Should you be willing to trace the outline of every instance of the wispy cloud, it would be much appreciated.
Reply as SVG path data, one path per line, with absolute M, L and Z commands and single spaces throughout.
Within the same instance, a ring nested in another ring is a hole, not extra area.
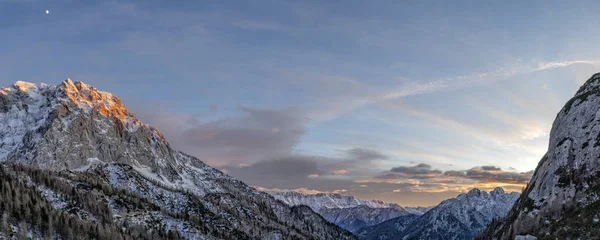
M 381 104 L 386 109 L 395 111 L 398 113 L 411 115 L 425 121 L 420 123 L 434 126 L 442 129 L 451 130 L 462 135 L 486 141 L 496 141 L 499 145 L 510 146 L 516 145 L 523 140 L 530 140 L 535 138 L 547 136 L 550 130 L 550 124 L 539 119 L 527 119 L 523 117 L 520 118 L 497 109 L 484 106 L 474 101 L 468 103 L 470 108 L 478 110 L 481 115 L 488 116 L 494 121 L 498 121 L 506 125 L 506 127 L 489 127 L 465 122 L 455 118 L 433 110 L 417 108 L 400 101 L 389 101 Z
M 380 96 L 372 96 L 370 100 L 365 100 L 367 103 L 391 100 L 403 97 L 434 92 L 451 90 L 480 85 L 508 79 L 515 76 L 534 72 L 558 68 L 566 67 L 577 64 L 587 64 L 596 65 L 597 61 L 579 60 L 572 61 L 541 62 L 536 65 L 532 63 L 527 64 L 520 61 L 508 65 L 491 71 L 474 73 L 467 75 L 451 77 L 436 80 L 423 83 L 413 83 L 393 90 Z
M 534 69 L 534 71 L 539 71 L 557 68 L 565 67 L 576 64 L 581 64 L 598 65 L 597 61 L 580 60 L 577 60 L 573 61 L 565 61 L 549 62 L 545 62 L 539 63 L 537 68 Z
M 337 76 L 320 76 L 310 75 L 303 78 L 319 79 L 319 83 L 314 85 L 318 92 L 322 92 L 323 96 L 319 100 L 319 105 L 310 111 L 311 119 L 315 121 L 325 121 L 333 119 L 343 114 L 364 106 L 390 101 L 407 97 L 438 92 L 450 91 L 480 86 L 510 79 L 527 74 L 547 70 L 567 67 L 580 64 L 592 65 L 596 65 L 598 61 L 585 60 L 581 60 L 546 62 L 526 62 L 522 60 L 517 61 L 489 71 L 477 72 L 465 75 L 442 78 L 431 80 L 422 79 L 418 80 L 413 80 L 401 78 L 396 87 L 380 87 L 366 83 L 360 80 L 347 77 Z

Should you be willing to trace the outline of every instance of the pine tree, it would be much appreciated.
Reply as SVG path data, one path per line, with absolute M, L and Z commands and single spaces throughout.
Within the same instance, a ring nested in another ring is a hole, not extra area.
M 2 215 L 0 217 L 0 232 L 7 234 L 8 234 L 10 229 L 7 222 L 7 214 L 4 212 L 2 212 Z
M 24 221 L 21 221 L 18 225 L 18 231 L 17 235 L 18 239 L 26 239 L 28 238 L 28 234 L 27 225 Z

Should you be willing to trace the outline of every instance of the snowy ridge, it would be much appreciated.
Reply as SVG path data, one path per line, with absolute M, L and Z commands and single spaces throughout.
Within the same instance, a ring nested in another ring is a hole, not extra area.
M 295 192 L 276 192 L 271 194 L 276 198 L 291 206 L 302 205 L 306 205 L 310 207 L 314 210 L 318 210 L 324 208 L 351 208 L 361 206 L 366 206 L 372 208 L 401 208 L 398 204 L 392 203 L 386 203 L 380 200 L 362 200 L 352 196 L 343 196 L 339 194 L 328 193 L 306 194 Z

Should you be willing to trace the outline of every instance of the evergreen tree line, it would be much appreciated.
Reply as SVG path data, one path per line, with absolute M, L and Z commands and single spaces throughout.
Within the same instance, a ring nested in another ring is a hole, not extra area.
M 141 177 L 151 183 L 148 187 L 162 188 L 172 193 L 183 194 L 185 204 L 175 206 L 173 201 L 165 201 L 161 195 L 155 198 L 146 198 L 137 193 L 110 185 L 106 175 L 100 168 L 82 172 L 44 170 L 25 165 L 0 163 L 0 231 L 6 236 L 21 239 L 31 233 L 35 236 L 46 238 L 75 239 L 180 239 L 184 236 L 174 228 L 167 229 L 166 223 L 159 218 L 154 219 L 155 214 L 185 222 L 186 231 L 195 231 L 217 239 L 260 239 L 278 232 L 282 239 L 308 239 L 312 234 L 324 230 L 313 228 L 314 223 L 304 217 L 304 211 L 296 208 L 274 208 L 270 199 L 261 195 L 244 193 L 234 186 L 223 185 L 229 193 L 212 193 L 200 197 L 185 190 L 167 186 L 156 180 L 146 178 L 139 174 L 134 174 L 126 177 L 132 178 Z M 41 192 L 46 187 L 67 204 L 56 209 L 47 200 Z M 140 223 L 130 221 L 127 215 L 149 215 L 152 220 Z M 275 211 L 288 212 L 290 219 L 281 219 Z M 115 211 L 124 216 L 112 216 Z M 324 225 L 331 224 L 321 218 Z M 126 171 L 128 166 L 120 166 Z
M 56 238 L 67 239 L 179 239 L 179 233 L 173 230 L 167 231 L 148 230 L 141 226 L 126 226 L 113 222 L 110 210 L 105 202 L 100 201 L 92 194 L 86 194 L 74 187 L 70 186 L 67 182 L 55 177 L 51 172 L 15 164 L 4 164 L 0 169 L 0 231 L 5 237 L 21 239 L 26 239 L 30 236 L 37 238 L 52 239 Z M 35 183 L 41 183 L 56 192 L 60 192 L 69 197 L 71 203 L 75 204 L 98 217 L 98 221 L 86 220 L 81 218 L 75 214 L 68 212 L 63 209 L 55 209 L 34 185 L 27 184 L 26 177 L 18 173 L 27 173 L 31 181 Z

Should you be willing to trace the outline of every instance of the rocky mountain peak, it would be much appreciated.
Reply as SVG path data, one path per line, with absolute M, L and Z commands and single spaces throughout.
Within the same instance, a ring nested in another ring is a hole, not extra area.
M 505 192 L 502 187 L 497 187 L 493 189 L 490 193 L 493 197 L 498 197 L 496 196 L 504 195 L 505 193 Z
M 487 192 L 479 189 L 477 188 L 472 188 L 474 189 L 470 189 L 467 193 L 462 193 L 457 196 L 456 199 L 460 200 L 464 199 L 481 198 L 488 198 L 490 197 L 490 193 Z
M 505 219 L 489 226 L 480 237 L 484 239 L 512 239 L 519 235 L 528 235 L 564 239 L 595 239 L 600 237 L 600 233 L 588 230 L 597 228 L 597 223 L 600 218 L 600 183 L 599 176 L 600 154 L 600 73 L 596 73 L 586 81 L 566 104 L 557 115 L 551 129 L 548 150 L 541 159 L 529 183 Z
M 37 85 L 33 83 L 29 82 L 22 81 L 18 81 L 13 84 L 13 86 L 14 88 L 19 90 L 25 92 L 32 89 L 37 89 Z
M 69 78 L 56 86 L 18 81 L 11 86 L 3 88 L 0 92 L 0 136 L 2 140 L 0 147 L 0 160 L 5 160 L 31 163 L 51 169 L 75 168 L 87 165 L 90 159 L 98 159 L 102 161 L 126 163 L 134 166 L 147 167 L 156 172 L 161 172 L 169 179 L 173 180 L 179 178 L 174 172 L 173 168 L 178 165 L 174 155 L 175 151 L 168 144 L 162 134 L 155 129 L 142 123 L 125 107 L 117 96 L 81 82 L 74 82 Z
M 116 96 L 110 93 L 101 91 L 94 87 L 86 84 L 84 82 L 78 81 L 74 83 L 71 79 L 68 78 L 59 85 L 58 89 L 64 93 L 68 99 L 87 111 L 96 110 L 105 115 L 110 116 L 125 122 L 129 117 L 131 122 L 140 123 L 135 116 L 124 107 L 120 99 Z
M 577 96 L 586 92 L 594 88 L 595 87 L 600 86 L 600 73 L 595 73 L 597 74 L 594 74 L 579 88 L 575 95 L 576 96 Z
M 475 188 L 472 189 L 467 192 L 468 197 L 469 196 L 478 196 L 486 192 L 479 190 L 481 189 Z

